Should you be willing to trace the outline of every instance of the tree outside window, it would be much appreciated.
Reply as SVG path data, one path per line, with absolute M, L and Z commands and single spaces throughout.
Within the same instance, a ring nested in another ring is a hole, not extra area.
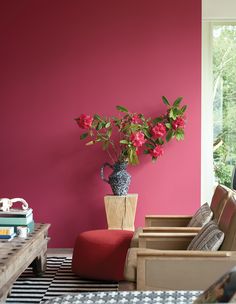
M 214 143 L 213 152 L 215 176 L 217 182 L 221 183 L 230 187 L 231 183 L 231 178 L 233 169 L 236 163 L 236 25 L 215 25 L 213 28 L 213 54 L 214 92 L 213 115 L 214 127 L 213 131 L 214 137 Z

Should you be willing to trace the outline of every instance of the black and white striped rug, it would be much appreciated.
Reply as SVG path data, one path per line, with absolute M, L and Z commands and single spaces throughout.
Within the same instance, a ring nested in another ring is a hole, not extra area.
M 57 296 L 68 294 L 74 294 L 79 292 L 92 291 L 118 291 L 118 283 L 114 282 L 95 281 L 83 280 L 71 272 L 71 258 L 61 257 L 49 257 L 47 260 L 47 269 L 45 273 L 42 277 L 36 277 L 33 275 L 32 268 L 28 268 L 18 279 L 12 287 L 11 294 L 7 299 L 6 304 L 35 303 L 43 303 L 44 301 Z

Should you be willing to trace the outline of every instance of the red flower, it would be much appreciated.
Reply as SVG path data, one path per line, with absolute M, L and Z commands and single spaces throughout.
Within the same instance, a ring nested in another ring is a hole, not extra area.
M 175 130 L 179 128 L 184 128 L 185 126 L 185 122 L 183 117 L 179 117 L 175 119 L 172 123 L 172 128 Z
M 137 114 L 134 114 L 131 120 L 132 123 L 136 124 L 140 123 L 140 119 Z
M 140 151 L 139 147 L 136 147 L 136 155 L 140 156 L 139 155 L 141 154 L 141 149 Z
M 133 146 L 137 147 L 141 147 L 146 141 L 146 140 L 143 133 L 140 130 L 139 132 L 133 133 L 131 134 L 130 139 L 133 145 Z
M 93 118 L 89 115 L 81 114 L 79 118 L 75 120 L 77 121 L 77 123 L 79 126 L 80 127 L 83 129 L 87 129 L 91 127 L 92 126 Z
M 163 147 L 157 146 L 152 150 L 149 150 L 149 154 L 150 153 L 152 157 L 156 158 L 163 155 L 164 151 L 162 148 Z
M 158 123 L 158 124 L 154 126 L 151 130 L 152 135 L 156 138 L 164 137 L 166 133 L 166 128 L 164 124 L 162 123 Z

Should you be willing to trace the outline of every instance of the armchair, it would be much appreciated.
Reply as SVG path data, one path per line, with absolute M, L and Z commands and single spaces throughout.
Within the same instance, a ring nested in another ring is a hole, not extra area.
M 198 233 L 202 227 L 188 227 L 188 224 L 192 218 L 192 215 L 147 215 L 145 218 L 145 227 L 140 227 L 135 230 L 133 238 L 132 237 L 131 247 L 138 247 L 138 240 L 141 233 L 155 233 L 164 232 L 183 233 L 181 232 L 188 233 Z M 215 189 L 212 198 L 210 207 L 213 213 L 213 218 L 218 222 L 223 211 L 227 201 L 229 197 L 235 193 L 235 192 L 223 185 L 218 185 Z
M 154 227 L 186 227 L 192 218 L 192 215 L 159 215 L 161 216 L 153 215 L 147 215 L 145 218 L 145 222 L 146 232 L 149 228 Z M 217 220 L 218 221 L 224 208 L 226 201 L 232 193 L 233 191 L 225 186 L 221 185 L 217 185 L 213 194 L 211 202 L 210 207 L 213 213 L 213 218 Z
M 139 239 L 139 245 L 143 248 L 130 248 L 126 257 L 125 274 L 125 278 L 129 281 L 136 282 L 136 288 L 139 290 L 203 290 L 213 281 L 224 273 L 232 268 L 236 263 L 236 201 L 234 195 L 227 199 L 227 203 L 220 218 L 219 227 L 225 234 L 224 240 L 219 251 L 191 251 L 186 248 L 196 233 L 141 233 Z

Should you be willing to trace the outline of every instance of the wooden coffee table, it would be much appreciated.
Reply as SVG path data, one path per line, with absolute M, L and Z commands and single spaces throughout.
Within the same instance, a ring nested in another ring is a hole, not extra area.
M 33 269 L 35 275 L 42 275 L 46 268 L 46 260 L 48 237 L 47 238 L 48 230 L 51 224 L 36 224 L 34 232 L 28 235 L 29 236 L 25 239 L 17 237 L 10 241 L 2 240 L 0 242 L 0 303 L 4 303 L 7 296 L 10 292 L 12 285 L 21 274 L 28 266 L 32 265 Z

